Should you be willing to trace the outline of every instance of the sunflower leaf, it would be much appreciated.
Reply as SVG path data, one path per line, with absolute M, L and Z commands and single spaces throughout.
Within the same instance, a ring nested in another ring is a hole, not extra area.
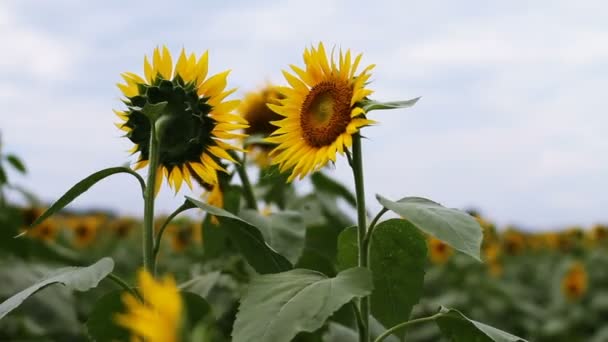
M 27 173 L 26 172 L 26 169 L 24 164 L 21 160 L 21 159 L 16 156 L 12 154 L 10 154 L 6 156 L 7 161 L 18 171 L 23 174 Z
M 67 267 L 59 269 L 37 283 L 18 293 L 9 298 L 0 305 L 0 319 L 19 306 L 30 296 L 50 285 L 59 283 L 69 287 L 75 290 L 83 292 L 88 290 L 97 286 L 99 282 L 107 276 L 114 269 L 114 262 L 109 256 L 101 259 L 91 266 L 85 267 Z
M 115 167 L 102 170 L 90 175 L 76 184 L 54 203 L 39 217 L 30 225 L 33 227 L 43 222 L 47 218 L 64 208 L 80 195 L 89 190 L 89 188 L 101 180 L 109 176 L 119 173 L 127 173 L 132 175 L 138 179 L 142 189 L 142 195 L 145 191 L 145 183 L 142 177 L 134 171 L 126 167 Z
M 286 272 L 276 274 L 259 276 L 253 279 L 241 302 L 232 334 L 233 341 L 266 341 L 285 342 L 290 341 L 300 332 L 312 332 L 320 328 L 335 311 L 353 299 L 368 295 L 373 288 L 371 276 L 371 272 L 366 268 L 356 267 L 343 271 L 333 278 L 329 278 L 319 272 L 303 269 L 296 269 Z
M 417 103 L 420 97 L 412 99 L 403 101 L 397 101 L 381 102 L 373 100 L 368 99 L 368 100 L 363 101 L 363 109 L 366 113 L 375 110 L 397 109 L 402 108 L 407 108 L 411 107 Z
M 481 226 L 473 217 L 466 213 L 458 210 L 444 207 L 437 203 L 427 199 L 418 197 L 407 197 L 395 202 L 387 199 L 377 194 L 378 201 L 386 208 L 400 215 L 406 219 L 419 229 L 445 242 L 454 248 L 480 261 L 480 252 L 483 235 Z
M 226 223 L 224 226 L 229 237 L 234 243 L 249 263 L 257 272 L 262 274 L 283 272 L 291 269 L 292 265 L 285 257 L 278 253 L 266 243 L 262 234 L 258 228 L 252 224 L 222 209 L 207 204 L 186 196 L 186 199 L 201 209 L 212 215 L 216 216 L 220 221 Z
M 435 320 L 442 333 L 452 341 L 457 342 L 479 341 L 482 342 L 526 342 L 526 340 L 485 324 L 469 319 L 457 310 L 444 307 L 441 307 L 439 317 Z

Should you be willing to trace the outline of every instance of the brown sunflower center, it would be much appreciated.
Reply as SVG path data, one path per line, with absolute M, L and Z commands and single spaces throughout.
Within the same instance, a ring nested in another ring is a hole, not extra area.
M 303 133 L 304 138 L 308 144 L 314 147 L 320 147 L 327 146 L 333 143 L 346 129 L 351 120 L 351 101 L 353 93 L 352 87 L 346 82 L 338 80 L 333 81 L 324 81 L 314 86 L 304 100 L 301 110 L 300 123 Z

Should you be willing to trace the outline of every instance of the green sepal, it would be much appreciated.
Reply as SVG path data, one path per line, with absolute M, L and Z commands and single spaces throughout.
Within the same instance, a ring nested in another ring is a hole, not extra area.
M 148 102 L 146 102 L 141 111 L 146 115 L 151 122 L 156 122 L 157 119 L 164 113 L 167 106 L 168 102 L 164 101 L 166 102 L 155 103 L 157 104 L 152 104 Z

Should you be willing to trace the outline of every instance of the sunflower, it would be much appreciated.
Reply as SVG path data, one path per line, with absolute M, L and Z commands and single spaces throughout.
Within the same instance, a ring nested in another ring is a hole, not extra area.
M 440 240 L 433 237 L 428 238 L 428 244 L 430 252 L 430 257 L 431 261 L 435 264 L 443 264 L 448 261 L 453 253 L 453 249 L 448 245 L 444 242 Z
M 118 238 L 126 238 L 136 225 L 136 221 L 134 219 L 130 218 L 120 218 L 113 221 L 110 226 L 113 231 Z
M 281 105 L 267 104 L 271 109 L 283 117 L 283 118 L 272 123 L 278 127 L 266 141 L 278 144 L 271 154 L 273 164 L 278 164 L 282 173 L 291 169 L 290 181 L 297 177 L 301 179 L 309 173 L 318 170 L 330 161 L 335 162 L 337 153 L 343 154 L 352 144 L 352 135 L 358 132 L 361 127 L 375 123 L 366 118 L 361 102 L 373 92 L 365 86 L 371 76 L 370 72 L 375 65 L 370 65 L 358 73 L 357 70 L 363 54 L 357 55 L 352 61 L 350 49 L 344 55 L 341 50 L 337 66 L 333 56 L 329 61 L 323 44 L 319 43 L 318 48 L 305 49 L 303 56 L 305 69 L 294 65 L 290 66 L 295 75 L 287 71 L 282 71 L 290 87 L 280 87 L 279 91 L 286 97 L 279 101 Z
M 175 224 L 170 224 L 167 228 L 171 235 L 171 247 L 174 252 L 181 252 L 185 250 L 189 246 L 193 239 L 193 232 L 192 227 L 182 227 Z
M 71 227 L 73 231 L 73 241 L 76 246 L 80 248 L 84 248 L 93 242 L 96 238 L 98 229 L 101 224 L 100 218 L 93 216 L 86 216 L 88 217 L 76 218 L 71 219 Z
M 510 255 L 518 255 L 524 250 L 525 246 L 525 239 L 523 234 L 511 227 L 504 232 L 503 238 L 503 246 L 506 253 Z
M 588 278 L 587 273 L 583 264 L 579 262 L 576 262 L 571 265 L 562 279 L 561 286 L 562 292 L 566 298 L 573 301 L 578 299 L 582 297 L 585 293 L 587 289 L 588 285 Z
M 279 120 L 283 118 L 269 108 L 267 104 L 279 105 L 281 99 L 285 98 L 277 86 L 268 85 L 260 90 L 247 93 L 244 97 L 238 109 L 239 114 L 248 122 L 249 127 L 244 130 L 245 134 L 252 136 L 268 137 L 276 128 L 271 122 Z M 252 143 L 248 151 L 253 161 L 261 167 L 266 167 L 270 165 L 270 159 L 268 154 L 273 147 L 273 145 L 268 144 Z
M 34 238 L 44 241 L 53 241 L 58 233 L 59 227 L 55 219 L 49 218 L 33 228 L 28 231 L 28 235 Z
M 156 281 L 148 272 L 141 270 L 138 275 L 139 288 L 144 297 L 143 304 L 139 299 L 128 293 L 123 294 L 122 300 L 128 312 L 115 315 L 115 320 L 119 325 L 128 329 L 131 333 L 133 342 L 143 338 L 148 342 L 176 342 L 180 340 L 180 331 L 182 319 L 183 304 L 179 291 L 173 278 L 169 276 L 165 276 L 162 280 Z
M 121 74 L 127 84 L 117 84 L 125 97 L 126 111 L 114 111 L 122 121 L 118 126 L 135 145 L 129 152 L 141 154 L 133 167 L 137 170 L 149 164 L 149 149 L 152 130 L 152 121 L 160 145 L 158 170 L 156 180 L 156 193 L 160 188 L 163 176 L 167 178 L 169 184 L 177 193 L 184 181 L 192 189 L 192 177 L 194 173 L 208 184 L 218 184 L 217 171 L 227 172 L 219 161 L 223 159 L 236 162 L 228 152 L 241 149 L 225 141 L 246 136 L 233 131 L 248 127 L 246 120 L 232 112 L 239 106 L 240 100 L 224 100 L 237 89 L 226 90 L 228 71 L 223 72 L 207 78 L 208 70 L 208 51 L 197 58 L 194 53 L 187 56 L 183 48 L 174 68 L 171 55 L 167 48 L 155 48 L 151 64 L 144 56 L 144 78 L 129 72 Z M 146 106 L 157 105 L 161 103 L 167 103 L 158 119 L 151 120 L 145 112 Z

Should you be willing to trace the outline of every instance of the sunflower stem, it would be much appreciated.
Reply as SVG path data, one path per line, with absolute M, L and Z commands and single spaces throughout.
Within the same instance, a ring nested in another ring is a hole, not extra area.
M 156 181 L 156 176 L 158 171 L 159 155 L 159 142 L 156 135 L 156 131 L 154 122 L 152 122 L 149 149 L 149 160 L 147 180 L 144 196 L 144 220 L 143 243 L 143 263 L 146 270 L 154 275 L 155 269 L 154 244 L 154 208 Z
M 239 162 L 235 165 L 243 186 L 245 200 L 246 200 L 248 209 L 258 210 L 257 204 L 251 183 L 248 176 L 246 169 L 246 155 L 244 154 L 242 159 L 238 158 L 237 153 L 230 152 L 231 156 Z
M 368 256 L 368 249 L 365 242 L 367 219 L 365 203 L 365 198 L 362 153 L 361 142 L 361 137 L 359 133 L 353 134 L 352 161 L 351 166 L 353 170 L 356 194 L 357 213 L 358 223 L 358 266 L 367 268 L 369 259 Z M 369 335 L 369 322 L 370 302 L 369 297 L 363 297 L 359 303 L 359 307 L 364 331 L 360 334 L 360 342 L 368 342 L 370 338 Z

